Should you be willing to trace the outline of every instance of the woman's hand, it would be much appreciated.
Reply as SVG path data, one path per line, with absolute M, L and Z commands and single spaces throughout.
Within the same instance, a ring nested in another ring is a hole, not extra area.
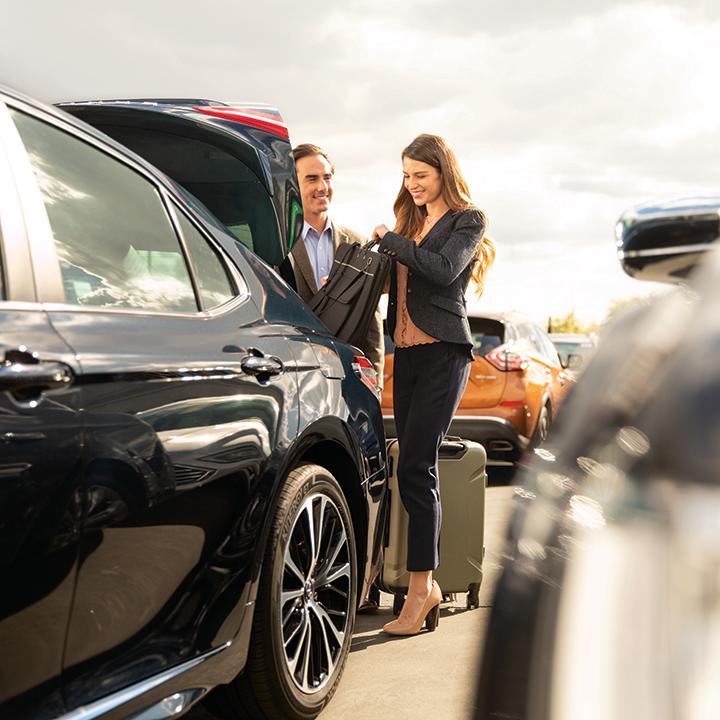
M 381 224 L 374 229 L 372 234 L 373 240 L 378 239 L 382 240 L 386 232 L 390 231 L 385 224 Z

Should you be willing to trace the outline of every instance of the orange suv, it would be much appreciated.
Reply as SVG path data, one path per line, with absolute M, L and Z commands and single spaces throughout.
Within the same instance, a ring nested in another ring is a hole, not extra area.
M 555 412 L 572 379 L 561 366 L 557 351 L 546 333 L 537 325 L 516 311 L 468 317 L 474 344 L 472 365 L 468 384 L 448 434 L 482 442 L 488 454 L 488 465 L 512 467 L 528 445 L 535 445 L 544 440 Z M 382 405 L 386 434 L 390 437 L 396 434 L 393 415 L 392 393 L 393 383 L 393 343 L 386 334 L 386 352 Z

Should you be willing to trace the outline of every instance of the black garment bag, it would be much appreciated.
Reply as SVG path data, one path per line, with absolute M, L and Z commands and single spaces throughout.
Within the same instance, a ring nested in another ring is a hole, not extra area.
M 337 338 L 357 346 L 366 336 L 385 284 L 390 269 L 391 261 L 387 255 L 372 251 L 374 241 L 366 244 L 354 243 L 341 243 L 335 253 L 335 258 L 327 281 L 309 301 L 308 306 Z

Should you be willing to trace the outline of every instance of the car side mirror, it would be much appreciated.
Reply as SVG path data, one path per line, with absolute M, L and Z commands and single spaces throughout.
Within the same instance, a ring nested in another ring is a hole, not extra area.
M 616 225 L 616 239 L 619 259 L 624 270 L 628 275 L 641 279 L 670 283 L 681 283 L 687 278 L 705 253 L 720 236 L 720 196 L 687 198 L 665 203 L 644 205 L 626 211 Z

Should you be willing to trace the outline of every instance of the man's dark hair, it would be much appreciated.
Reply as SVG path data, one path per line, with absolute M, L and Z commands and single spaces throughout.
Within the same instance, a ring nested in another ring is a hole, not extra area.
M 292 151 L 293 157 L 295 162 L 305 157 L 318 156 L 324 157 L 330 165 L 332 171 L 334 174 L 334 166 L 326 151 L 317 145 L 306 143 L 295 146 Z

